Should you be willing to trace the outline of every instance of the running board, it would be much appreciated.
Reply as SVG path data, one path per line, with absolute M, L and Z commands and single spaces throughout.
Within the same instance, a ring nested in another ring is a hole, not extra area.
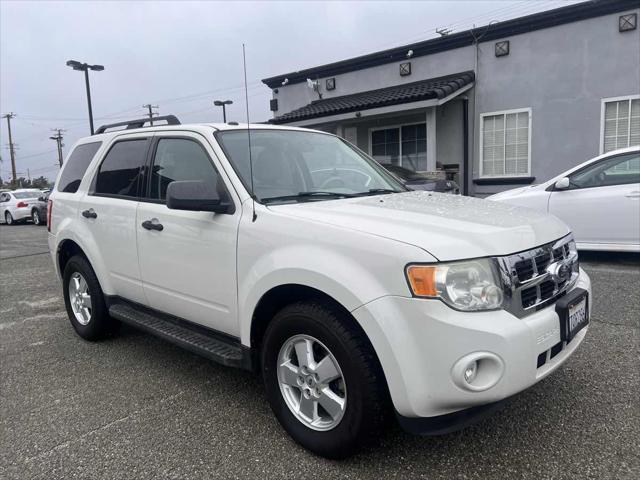
M 223 365 L 251 370 L 252 366 L 250 350 L 242 346 L 238 340 L 223 334 L 211 331 L 205 328 L 163 313 L 151 310 L 145 307 L 123 303 L 111 303 L 109 311 L 110 316 L 133 327 L 157 336 L 171 343 Z

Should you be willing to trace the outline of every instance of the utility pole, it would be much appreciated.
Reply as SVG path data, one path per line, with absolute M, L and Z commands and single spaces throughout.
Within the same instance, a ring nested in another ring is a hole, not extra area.
M 7 118 L 8 133 L 9 141 L 10 159 L 11 157 L 12 174 L 13 184 L 15 184 L 17 179 L 16 172 L 15 154 L 15 150 L 14 145 L 12 140 L 11 123 L 11 119 L 17 115 L 12 112 L 9 113 L 2 116 L 2 118 Z
M 59 129 L 52 129 L 52 131 L 57 132 L 56 135 L 49 137 L 51 140 L 55 140 L 57 144 L 58 155 L 58 159 L 60 167 L 62 167 L 63 163 L 63 156 L 62 147 L 65 145 L 62 143 L 63 137 L 62 132 L 66 130 Z
M 153 111 L 153 109 L 158 109 L 159 107 L 160 106 L 150 104 L 146 104 L 141 107 L 149 109 L 148 110 L 148 115 L 149 117 L 150 125 L 153 126 L 153 117 L 158 115 L 158 113 Z

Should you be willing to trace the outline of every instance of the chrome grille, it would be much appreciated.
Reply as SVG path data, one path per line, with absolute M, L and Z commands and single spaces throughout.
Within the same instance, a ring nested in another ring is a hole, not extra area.
M 503 257 L 497 258 L 501 274 L 505 295 L 505 308 L 518 317 L 523 317 L 551 303 L 566 293 L 575 283 L 579 274 L 578 256 L 576 251 L 569 248 L 573 238 L 569 235 L 557 241 L 523 252 Z M 567 278 L 562 278 L 562 273 L 566 274 Z

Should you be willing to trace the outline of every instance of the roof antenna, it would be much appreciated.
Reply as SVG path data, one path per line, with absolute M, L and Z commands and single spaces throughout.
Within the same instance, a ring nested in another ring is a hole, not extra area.
M 254 183 L 253 174 L 252 155 L 250 125 L 249 113 L 248 94 L 247 82 L 246 63 L 245 45 L 244 42 L 242 46 L 243 50 L 243 58 L 244 80 L 245 94 L 246 108 L 247 126 L 249 163 L 250 169 L 251 194 L 252 202 L 252 222 L 255 222 L 257 217 L 255 207 L 255 202 Z

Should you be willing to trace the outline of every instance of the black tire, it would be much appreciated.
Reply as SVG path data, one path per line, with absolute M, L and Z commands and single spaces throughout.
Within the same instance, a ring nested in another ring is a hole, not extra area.
M 363 444 L 377 439 L 385 423 L 388 403 L 388 396 L 382 370 L 370 344 L 356 328 L 348 313 L 327 302 L 313 301 L 291 304 L 277 313 L 265 332 L 261 355 L 262 374 L 268 400 L 279 422 L 294 440 L 311 451 L 326 458 L 338 459 L 348 457 Z M 278 354 L 287 340 L 298 334 L 310 335 L 324 344 L 336 359 L 343 373 L 347 396 L 346 408 L 340 421 L 333 429 L 326 431 L 313 430 L 296 417 L 288 407 L 281 392 L 277 374 Z
M 42 224 L 38 209 L 33 209 L 31 217 L 34 224 L 38 226 Z
M 63 295 L 68 316 L 73 327 L 79 336 L 90 341 L 94 341 L 103 339 L 115 332 L 120 323 L 110 317 L 104 299 L 104 295 L 94 271 L 85 257 L 80 255 L 75 255 L 67 263 L 64 270 L 63 279 Z M 81 324 L 77 319 L 71 305 L 71 300 L 69 294 L 69 285 L 72 275 L 76 272 L 80 273 L 86 282 L 91 300 L 91 315 L 90 319 L 86 325 Z
M 5 215 L 5 223 L 8 225 L 14 225 L 15 223 L 15 222 L 10 212 L 6 210 Z

